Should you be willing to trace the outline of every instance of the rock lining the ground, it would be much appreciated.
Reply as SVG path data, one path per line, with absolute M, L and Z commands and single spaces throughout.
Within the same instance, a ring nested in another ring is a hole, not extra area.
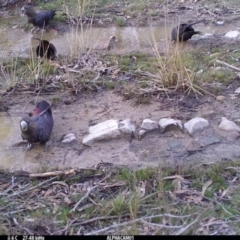
M 212 144 L 222 142 L 218 137 L 213 135 L 205 136 L 201 136 L 200 132 L 209 127 L 209 121 L 203 118 L 199 117 L 195 117 L 185 123 L 183 129 L 182 121 L 178 119 L 168 118 L 164 118 L 160 119 L 158 123 L 150 119 L 144 119 L 138 133 L 140 137 L 147 133 L 160 128 L 162 134 L 165 132 L 173 132 L 177 130 L 185 131 L 191 135 L 200 135 L 194 138 L 194 139 L 201 147 L 205 147 Z M 130 119 L 126 119 L 122 121 L 116 120 L 111 119 L 104 122 L 99 123 L 93 126 L 89 127 L 89 134 L 83 138 L 82 143 L 87 146 L 92 146 L 95 142 L 104 140 L 107 141 L 113 139 L 120 138 L 127 134 L 135 133 L 137 128 Z M 234 132 L 232 131 L 240 132 L 240 128 L 237 124 L 232 121 L 230 121 L 226 118 L 222 116 L 222 120 L 218 127 L 218 128 L 227 132 Z M 182 149 L 182 144 L 180 140 L 175 139 L 167 142 L 168 149 Z M 74 137 L 69 133 L 67 136 L 71 135 L 70 137 Z

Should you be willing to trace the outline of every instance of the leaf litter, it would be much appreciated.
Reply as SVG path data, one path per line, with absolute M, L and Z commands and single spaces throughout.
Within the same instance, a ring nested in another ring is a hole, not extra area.
M 234 224 L 239 221 L 240 213 L 229 210 L 224 203 L 228 200 L 225 193 L 234 194 L 233 190 L 229 193 L 228 188 L 222 191 L 216 191 L 211 199 L 206 196 L 208 189 L 215 184 L 211 178 L 204 182 L 201 187 L 195 188 L 194 179 L 192 175 L 177 174 L 173 175 L 167 174 L 159 178 L 159 173 L 155 172 L 147 179 L 140 177 L 136 178 L 133 170 L 129 170 L 134 178 L 128 179 L 121 178 L 124 167 L 102 162 L 93 168 L 77 169 L 71 169 L 64 171 L 56 171 L 39 173 L 15 172 L 10 173 L 2 171 L 0 175 L 0 220 L 1 226 L 0 231 L 5 234 L 58 235 L 89 235 L 114 234 L 117 230 L 119 234 L 163 235 L 200 234 L 208 235 L 237 234 Z M 235 174 L 226 176 L 230 184 L 238 183 Z M 221 215 L 216 215 L 213 211 L 221 211 Z M 235 169 L 229 168 L 228 170 L 234 173 Z

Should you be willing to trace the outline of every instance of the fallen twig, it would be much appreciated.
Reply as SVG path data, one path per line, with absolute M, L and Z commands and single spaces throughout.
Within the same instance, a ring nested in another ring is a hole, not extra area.
M 70 213 L 75 211 L 78 206 L 86 199 L 87 199 L 89 195 L 92 191 L 98 187 L 98 185 L 93 187 L 86 193 L 86 195 L 79 200 L 74 206 L 71 210 Z
M 11 198 L 18 195 L 26 194 L 26 193 L 31 191 L 46 184 L 47 183 L 51 182 L 52 181 L 57 178 L 57 177 L 58 176 L 54 177 L 45 181 L 44 181 L 40 183 L 35 186 L 25 190 L 24 191 L 16 192 L 12 194 L 7 195 L 6 198 Z
M 76 217 L 75 219 L 69 222 L 64 228 L 64 229 L 56 231 L 56 232 L 51 233 L 51 235 L 54 235 L 59 234 L 63 232 L 68 230 L 70 226 L 72 226 L 75 221 L 76 223 L 77 219 Z
M 67 175 L 73 174 L 75 173 L 75 169 L 69 169 L 71 170 L 63 171 L 57 171 L 51 172 L 39 173 L 35 173 L 29 174 L 29 177 L 48 177 L 52 176 Z
M 99 181 L 98 180 L 98 185 L 103 182 L 112 177 L 113 173 L 115 172 L 111 171 L 106 175 L 106 176 Z
M 200 217 L 200 214 L 194 221 L 187 225 L 185 227 L 174 233 L 172 234 L 174 235 L 178 235 L 182 234 L 187 230 L 189 230 L 197 221 L 198 223 L 198 221 Z
M 4 216 L 6 216 L 13 215 L 20 212 L 26 211 L 26 209 L 21 209 L 19 210 L 14 211 L 10 212 L 8 212 L 0 213 Z
M 205 196 L 203 196 L 203 199 L 205 199 L 213 203 L 215 203 L 219 205 L 220 205 L 221 208 L 228 214 L 232 216 L 235 216 L 230 212 L 219 202 L 215 200 L 210 199 Z
M 15 224 L 16 225 L 20 228 L 26 231 L 28 231 L 26 232 L 30 235 L 34 235 L 33 232 L 32 232 L 28 229 L 24 227 L 23 227 L 19 224 L 15 218 L 13 218 L 13 221 Z
M 183 225 L 179 226 L 174 226 L 161 224 L 153 223 L 143 220 L 142 221 L 142 222 L 148 225 L 150 225 L 156 227 L 163 228 L 174 229 L 178 229 L 183 227 Z
M 144 220 L 148 220 L 149 219 L 170 216 L 176 218 L 183 218 L 190 217 L 195 215 L 197 214 L 189 215 L 177 216 L 169 214 L 160 214 L 158 215 L 148 216 L 133 220 L 117 224 L 111 225 L 107 227 L 94 231 L 90 232 L 84 235 L 93 235 L 97 234 L 102 233 L 111 229 L 112 229 L 125 226 L 127 225 L 131 225 L 133 223 L 139 222 Z
M 115 183 L 111 184 L 107 185 L 109 184 L 102 184 L 104 183 L 99 184 L 99 186 L 103 186 L 103 188 L 107 188 L 116 187 L 126 186 L 127 184 L 123 182 L 118 182 L 120 183 Z
M 216 62 L 227 67 L 231 68 L 232 69 L 240 72 L 240 68 L 236 67 L 225 62 L 220 60 L 216 60 Z
M 118 216 L 106 216 L 102 217 L 97 217 L 84 221 L 78 223 L 74 223 L 73 226 L 80 225 L 84 225 L 98 221 L 102 221 L 106 220 L 117 219 L 120 217 Z M 126 214 L 122 216 L 122 218 L 129 217 L 129 214 Z

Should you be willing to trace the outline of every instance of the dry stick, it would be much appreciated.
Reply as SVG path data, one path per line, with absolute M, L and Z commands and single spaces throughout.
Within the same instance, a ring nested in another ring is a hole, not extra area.
M 216 60 L 216 62 L 227 67 L 231 68 L 232 69 L 240 72 L 240 68 L 236 67 L 225 62 L 220 60 Z
M 106 176 L 99 181 L 98 180 L 98 184 L 99 184 L 108 179 L 109 177 L 110 179 L 113 174 L 113 171 L 110 171 Z
M 198 222 L 198 221 L 200 217 L 200 214 L 194 221 L 187 225 L 185 227 L 174 233 L 172 234 L 175 235 L 179 235 L 183 233 L 191 227 L 197 222 Z
M 103 207 L 103 206 L 101 203 L 97 203 L 89 197 L 89 200 L 93 205 Z
M 28 229 L 24 227 L 23 227 L 17 222 L 16 218 L 13 218 L 13 221 L 15 224 L 16 225 L 20 228 L 28 232 L 29 235 L 33 235 L 33 233 Z
M 106 220 L 115 219 L 119 218 L 119 216 L 106 216 L 102 217 L 97 217 L 84 221 L 83 221 L 79 223 L 74 223 L 73 226 L 82 225 L 84 225 L 98 221 Z M 129 217 L 129 214 L 124 214 L 126 215 L 121 216 L 122 218 L 127 217 Z
M 78 206 L 86 199 L 87 199 L 89 195 L 92 191 L 98 187 L 98 185 L 93 187 L 86 193 L 86 195 L 79 200 L 74 206 L 71 210 L 70 213 L 75 211 Z
M 102 188 L 106 188 L 117 187 L 125 186 L 128 184 L 124 183 L 117 183 L 106 185 L 102 183 L 103 184 L 99 184 L 104 187 Z
M 232 216 L 235 216 L 227 210 L 221 203 L 215 200 L 213 200 L 209 198 L 208 198 L 205 196 L 203 196 L 203 198 L 213 203 L 215 203 L 221 206 L 223 210 L 227 213 Z
M 11 189 L 12 192 L 13 190 L 16 186 L 16 184 L 14 185 L 15 184 L 11 184 L 11 186 L 7 189 L 4 191 L 2 192 L 4 193 L 0 193 L 0 196 L 9 195 L 8 193 Z M 19 187 L 19 190 L 26 189 L 29 185 L 29 183 L 28 183 L 23 186 Z
M 217 17 L 217 15 L 208 10 L 206 11 L 210 14 L 209 15 L 215 16 L 213 17 Z
M 12 197 L 18 195 L 24 194 L 37 188 L 44 185 L 45 184 L 52 181 L 53 180 L 57 178 L 57 176 L 56 176 L 52 178 L 42 182 L 33 187 L 32 187 L 21 192 L 18 192 L 11 195 L 7 195 L 6 198 Z
M 163 217 L 170 216 L 176 218 L 183 218 L 190 217 L 194 215 L 195 215 L 197 214 L 189 215 L 177 216 L 169 214 L 158 214 L 160 215 L 156 215 L 144 217 L 137 219 L 125 222 L 119 224 L 115 224 L 105 228 L 99 230 L 93 231 L 89 233 L 85 234 L 86 235 L 92 235 L 105 232 L 106 231 L 110 230 L 110 229 L 124 226 L 129 225 L 133 223 L 134 223 L 145 220 L 159 217 Z
M 10 206 L 14 205 L 18 205 L 18 203 L 13 203 L 11 202 L 9 203 L 3 207 L 1 208 L 0 209 L 1 212 L 3 210 Z
M 0 196 L 10 195 L 7 193 L 15 187 L 15 185 L 12 185 L 7 188 L 9 189 L 4 190 L 1 194 L 0 192 Z
M 150 225 L 156 227 L 162 228 L 175 229 L 175 228 L 178 229 L 183 227 L 183 225 L 179 226 L 174 226 L 161 224 L 153 223 L 142 220 L 142 222 L 148 225 Z
M 76 218 L 74 219 L 67 224 L 64 228 L 65 229 L 59 230 L 57 231 L 52 233 L 51 235 L 54 235 L 59 234 L 63 232 L 68 230 L 70 226 L 72 226 L 73 223 L 79 219 Z
M 35 173 L 29 174 L 29 177 L 47 177 L 52 176 L 67 175 L 74 174 L 75 172 L 75 170 L 73 169 L 65 171 L 63 171 L 46 172 L 44 173 Z
M 0 213 L 4 216 L 7 216 L 12 215 L 17 213 L 26 211 L 27 209 L 26 208 L 24 209 L 17 210 L 10 212 Z
M 203 223 L 202 227 L 206 227 L 214 225 L 221 225 L 222 223 L 222 225 L 227 223 L 229 222 L 220 221 L 222 222 L 215 222 L 204 224 Z

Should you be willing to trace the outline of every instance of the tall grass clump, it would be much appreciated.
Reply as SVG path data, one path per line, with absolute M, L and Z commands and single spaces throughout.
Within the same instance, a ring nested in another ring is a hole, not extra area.
M 153 50 L 155 55 L 158 68 L 157 67 L 156 78 L 157 82 L 163 89 L 168 88 L 176 90 L 183 90 L 187 93 L 193 92 L 201 94 L 199 90 L 200 90 L 195 80 L 195 71 L 188 66 L 189 65 L 186 57 L 186 53 L 181 43 L 176 43 L 175 45 L 167 46 L 167 50 L 165 56 L 162 56 L 159 52 L 155 44 Z
M 4 63 L 1 64 L 0 71 L 0 86 L 1 90 L 6 91 L 10 90 L 12 88 L 20 81 L 20 77 L 17 73 L 17 67 L 18 57 L 12 57 Z
M 88 18 L 87 24 L 84 20 L 85 12 L 88 11 L 88 7 L 90 4 L 90 0 L 78 0 L 77 3 L 77 7 L 76 5 L 74 16 L 78 16 L 78 19 L 74 18 L 74 25 L 71 32 L 67 35 L 67 44 L 69 45 L 70 49 L 70 58 L 73 58 L 78 57 L 83 53 L 90 49 L 90 45 L 88 44 L 92 42 L 92 30 L 91 32 L 94 14 L 94 12 L 92 15 L 90 21 Z M 64 4 L 63 6 L 64 10 L 69 17 L 71 18 L 70 10 L 68 6 Z
M 164 46 L 164 54 L 160 53 L 158 48 L 157 43 L 152 34 L 152 48 L 153 52 L 156 59 L 155 68 L 155 73 L 149 73 L 150 79 L 148 85 L 164 91 L 172 90 L 176 91 L 180 90 L 188 94 L 193 91 L 197 96 L 198 94 L 202 95 L 205 90 L 200 87 L 200 83 L 196 77 L 196 70 L 194 64 L 191 59 L 187 58 L 189 53 L 186 50 L 185 43 L 172 43 L 169 39 L 165 41 Z M 166 36 L 168 35 L 166 32 Z
M 36 81 L 41 78 L 41 79 L 45 79 L 48 76 L 54 73 L 54 67 L 45 57 L 41 58 L 36 58 L 32 48 L 31 48 L 29 57 L 29 61 L 26 63 L 27 69 L 27 73 L 25 74 L 25 78 L 29 80 L 29 81 L 36 80 Z

